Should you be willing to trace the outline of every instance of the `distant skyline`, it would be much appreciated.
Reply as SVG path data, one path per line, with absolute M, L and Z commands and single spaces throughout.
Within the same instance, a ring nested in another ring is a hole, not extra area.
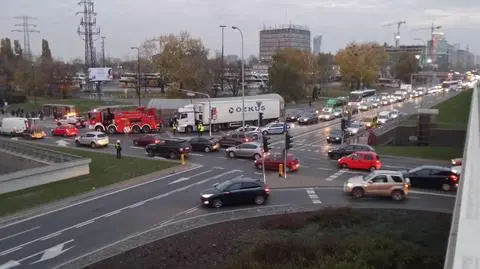
M 468 46 L 473 54 L 480 55 L 480 39 L 474 37 L 480 27 L 480 1 L 464 0 L 451 1 L 443 0 L 402 1 L 358 0 L 304 0 L 300 1 L 284 0 L 246 0 L 241 2 L 228 0 L 167 0 L 158 2 L 146 0 L 129 1 L 125 0 L 104 0 L 94 2 L 97 15 L 97 23 L 105 37 L 106 56 L 122 58 L 134 58 L 135 54 L 129 47 L 140 45 L 144 40 L 166 34 L 177 34 L 185 30 L 193 36 L 201 39 L 212 55 L 221 47 L 221 35 L 220 24 L 240 26 L 244 34 L 246 57 L 259 54 L 259 32 L 264 26 L 272 26 L 289 23 L 307 26 L 311 32 L 311 36 L 322 35 L 322 51 L 334 53 L 351 41 L 363 42 L 368 41 L 375 41 L 381 44 L 385 42 L 392 44 L 395 27 L 382 27 L 381 25 L 401 20 L 408 21 L 401 29 L 401 44 L 422 44 L 415 37 L 429 40 L 429 30 L 411 31 L 417 28 L 429 28 L 432 23 L 442 26 L 447 40 L 451 44 L 459 43 L 462 50 Z M 23 45 L 23 34 L 10 32 L 16 22 L 12 17 L 26 15 L 38 18 L 34 23 L 38 25 L 39 33 L 31 33 L 31 46 L 33 54 L 39 54 L 41 50 L 41 39 L 45 38 L 49 41 L 53 56 L 67 60 L 84 57 L 84 44 L 76 32 L 80 19 L 75 13 L 81 10 L 76 1 L 56 0 L 33 1 L 29 0 L 5 0 L 0 11 L 0 36 L 20 40 Z M 225 29 L 225 54 L 241 55 L 240 35 L 235 30 Z M 100 51 L 100 39 L 95 45 Z

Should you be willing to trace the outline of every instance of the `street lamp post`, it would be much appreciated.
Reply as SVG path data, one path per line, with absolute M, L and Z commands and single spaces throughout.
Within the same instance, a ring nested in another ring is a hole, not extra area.
M 206 96 L 208 100 L 208 112 L 209 110 L 208 116 L 209 132 L 209 136 L 212 136 L 212 131 L 211 114 L 211 102 L 210 95 L 205 93 L 194 91 L 181 89 L 181 91 L 188 93 L 186 94 L 190 94 L 194 95 L 197 94 L 199 95 Z
M 240 28 L 239 28 L 236 26 L 232 26 L 232 29 L 237 30 L 239 31 L 241 38 L 241 57 L 242 61 L 241 70 L 242 77 L 241 81 L 242 85 L 242 126 L 245 126 L 245 84 L 244 77 L 245 79 L 244 68 L 245 63 L 244 58 L 244 40 L 243 33 Z
M 221 53 L 221 73 L 222 71 L 221 78 L 221 90 L 223 93 L 224 89 L 224 72 L 225 74 L 224 67 L 224 31 L 225 27 L 228 27 L 225 25 L 220 25 L 222 36 Z
M 129 49 L 136 50 L 137 50 L 137 75 L 136 88 L 136 92 L 138 97 L 139 107 L 141 106 L 141 102 L 140 77 L 140 48 L 138 47 L 132 47 Z

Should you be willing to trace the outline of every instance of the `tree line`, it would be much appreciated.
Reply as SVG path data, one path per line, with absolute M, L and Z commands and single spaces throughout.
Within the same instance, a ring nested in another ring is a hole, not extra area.
M 2 38 L 0 45 L 0 86 L 5 93 L 20 92 L 29 96 L 52 96 L 56 93 L 66 97 L 71 89 L 71 79 L 75 73 L 73 66 L 62 61 L 56 60 L 52 57 L 52 53 L 50 49 L 49 42 L 45 39 L 42 40 L 41 47 L 41 55 L 36 58 L 28 55 L 24 55 L 24 51 L 18 40 L 13 41 L 9 38 Z

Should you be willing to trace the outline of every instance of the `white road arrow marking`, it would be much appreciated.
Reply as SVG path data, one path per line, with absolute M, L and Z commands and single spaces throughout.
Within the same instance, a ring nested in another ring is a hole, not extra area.
M 12 140 L 18 140 L 18 137 L 14 137 L 12 138 L 10 139 Z M 1 266 L 0 268 L 1 269 Z
M 188 177 L 182 177 L 174 181 L 169 183 L 168 185 L 170 185 L 181 182 L 186 181 L 191 179 Z
M 69 250 L 73 248 L 75 246 L 72 246 L 66 249 L 64 249 L 64 245 L 74 241 L 73 239 L 71 240 L 70 240 L 52 247 L 43 251 L 43 255 L 41 256 L 40 260 L 31 263 L 31 265 L 34 264 L 47 260 L 54 258 Z
M 62 139 L 57 141 L 56 140 L 56 144 L 59 146 L 65 147 L 70 143 Z
M 0 264 L 0 269 L 9 269 L 14 267 L 22 265 L 18 262 L 13 260 L 10 261 L 9 261 L 1 265 Z

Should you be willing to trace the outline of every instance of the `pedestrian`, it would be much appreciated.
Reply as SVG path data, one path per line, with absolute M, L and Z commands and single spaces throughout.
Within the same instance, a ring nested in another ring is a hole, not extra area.
M 177 123 L 174 121 L 172 125 L 172 129 L 173 135 L 174 137 L 176 135 L 177 127 Z
M 117 140 L 116 144 L 115 145 L 116 153 L 116 157 L 117 159 L 121 159 L 121 153 L 122 149 L 120 140 Z
M 201 123 L 203 122 L 199 122 L 197 129 L 199 134 L 199 136 L 203 136 L 204 128 L 203 124 Z

